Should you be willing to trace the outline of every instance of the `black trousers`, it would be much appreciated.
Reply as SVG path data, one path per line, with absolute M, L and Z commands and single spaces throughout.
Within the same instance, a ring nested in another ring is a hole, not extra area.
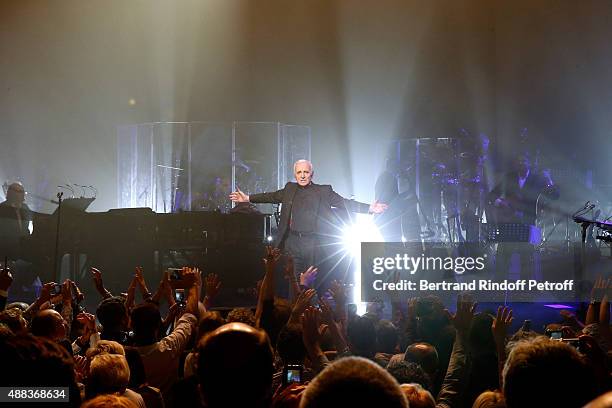
M 289 232 L 284 242 L 284 251 L 291 255 L 294 261 L 295 274 L 299 279 L 299 274 L 307 270 L 311 266 L 316 264 L 316 255 L 318 244 L 318 238 L 316 234 L 300 234 Z

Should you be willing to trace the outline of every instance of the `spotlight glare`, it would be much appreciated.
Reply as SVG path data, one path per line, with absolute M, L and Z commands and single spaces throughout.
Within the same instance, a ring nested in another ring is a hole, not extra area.
M 361 315 L 365 313 L 367 304 L 361 301 L 361 279 L 360 272 L 361 268 L 360 264 L 361 258 L 361 242 L 383 242 L 384 240 L 377 227 L 372 217 L 364 214 L 356 214 L 354 221 L 351 225 L 346 225 L 343 231 L 342 238 L 342 242 L 345 250 L 353 260 L 351 264 L 354 284 L 352 294 L 352 302 L 357 305 L 357 314 Z
M 273 237 L 270 235 L 268 236 L 266 237 L 268 238 L 266 238 L 268 242 L 272 242 L 273 241 Z

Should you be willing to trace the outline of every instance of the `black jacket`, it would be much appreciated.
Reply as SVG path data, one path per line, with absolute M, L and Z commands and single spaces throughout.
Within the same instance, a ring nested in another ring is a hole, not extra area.
M 338 235 L 334 227 L 337 223 L 332 208 L 353 212 L 368 213 L 369 209 L 369 204 L 346 199 L 341 196 L 332 189 L 331 185 L 320 185 L 312 183 L 310 188 L 315 188 L 318 194 L 317 224 L 312 231 L 322 236 Z M 278 233 L 275 242 L 276 246 L 281 246 L 287 233 L 294 197 L 298 187 L 298 184 L 294 182 L 288 182 L 283 189 L 274 192 L 257 194 L 253 194 L 248 197 L 251 203 L 271 203 L 282 204 L 280 222 L 278 228 Z

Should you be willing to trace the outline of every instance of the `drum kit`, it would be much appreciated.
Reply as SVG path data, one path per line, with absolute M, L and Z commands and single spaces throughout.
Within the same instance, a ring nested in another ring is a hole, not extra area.
M 421 202 L 430 201 L 426 207 L 421 204 L 421 213 L 424 217 L 427 225 L 426 231 L 422 235 L 423 239 L 453 242 L 478 242 L 485 238 L 481 227 L 484 215 L 485 198 L 488 191 L 484 175 L 484 165 L 487 158 L 489 139 L 483 134 L 478 142 L 467 145 L 458 143 L 458 139 L 442 139 L 436 143 L 422 145 L 419 151 L 421 166 L 423 173 L 420 180 Z

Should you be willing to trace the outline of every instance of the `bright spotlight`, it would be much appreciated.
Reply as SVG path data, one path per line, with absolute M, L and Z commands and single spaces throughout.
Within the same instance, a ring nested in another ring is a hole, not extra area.
M 267 239 L 268 242 L 272 242 L 273 241 L 273 237 L 270 235 L 268 235 L 266 239 Z
M 345 250 L 353 260 L 351 264 L 354 284 L 352 296 L 352 302 L 357 305 L 357 314 L 360 315 L 364 314 L 366 310 L 366 303 L 361 302 L 361 275 L 360 277 L 361 245 L 362 242 L 383 242 L 384 240 L 372 217 L 364 214 L 356 214 L 353 220 L 353 223 L 344 227 L 342 235 L 342 242 Z
M 407 242 L 407 238 L 403 235 L 401 237 L 401 241 L 402 243 L 406 243 Z
M 356 214 L 353 223 L 344 227 L 342 241 L 345 249 L 352 257 L 359 258 L 360 256 L 361 242 L 382 242 L 383 238 L 374 222 L 373 217 L 363 214 Z

